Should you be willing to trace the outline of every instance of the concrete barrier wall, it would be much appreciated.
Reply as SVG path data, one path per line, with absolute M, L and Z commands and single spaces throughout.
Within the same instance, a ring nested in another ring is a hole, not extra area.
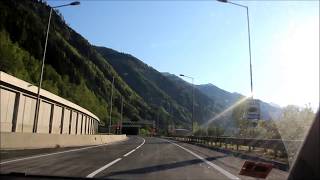
M 0 132 L 23 132 L 28 133 L 32 132 L 36 133 L 61 134 L 93 134 L 97 133 L 98 129 L 99 118 L 87 110 L 67 100 L 53 94 L 45 90 L 41 89 L 40 94 L 40 102 L 39 119 L 37 124 L 34 124 L 36 104 L 37 87 L 27 82 L 21 80 L 10 75 L 0 71 L 0 99 L 1 105 L 0 110 Z M 35 132 L 33 130 L 35 127 Z
M 94 145 L 103 144 L 120 141 L 127 140 L 126 135 L 76 135 L 54 134 L 30 133 L 20 133 L 4 132 L 0 132 L 0 150 L 27 149 L 49 148 L 60 147 L 66 147 L 81 146 Z

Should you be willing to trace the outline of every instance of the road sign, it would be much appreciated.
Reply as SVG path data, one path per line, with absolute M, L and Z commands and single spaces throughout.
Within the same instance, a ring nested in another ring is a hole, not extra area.
M 266 178 L 272 169 L 273 165 L 269 163 L 256 162 L 252 161 L 245 161 L 245 162 L 239 174 L 241 175 L 254 177 L 259 178 Z

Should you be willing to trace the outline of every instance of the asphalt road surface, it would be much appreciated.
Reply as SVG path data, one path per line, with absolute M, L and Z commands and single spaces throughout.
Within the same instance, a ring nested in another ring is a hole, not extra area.
M 170 140 L 152 137 L 147 137 L 131 136 L 128 140 L 111 144 L 76 148 L 66 148 L 34 150 L 12 151 L 1 151 L 0 168 L 0 173 L 19 172 L 29 174 L 84 177 L 93 177 L 111 179 L 143 179 L 149 180 L 190 179 L 255 179 L 249 177 L 238 175 L 239 172 L 245 160 L 226 154 L 198 146 Z M 286 179 L 288 173 L 274 168 L 266 179 Z

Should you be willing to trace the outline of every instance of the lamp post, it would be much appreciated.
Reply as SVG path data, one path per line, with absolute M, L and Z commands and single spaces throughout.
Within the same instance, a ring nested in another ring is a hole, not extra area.
M 124 97 L 122 95 L 121 97 L 121 116 L 120 129 L 120 134 L 122 134 L 122 130 L 123 120 L 123 109 L 124 99 L 123 101 Z
M 194 78 L 189 76 L 183 75 L 185 74 L 180 74 L 180 76 L 188 78 L 192 80 L 192 126 L 191 127 L 192 133 L 193 135 L 194 127 Z
M 250 29 L 249 14 L 249 10 L 248 6 L 246 6 L 239 4 L 231 2 L 227 0 L 216 0 L 223 3 L 227 3 L 232 4 L 236 6 L 241 7 L 246 9 L 247 21 L 247 27 L 248 37 L 249 53 L 250 72 L 250 76 L 251 90 L 251 97 L 253 101 L 253 88 L 252 71 L 252 62 L 251 58 L 252 60 L 251 53 L 251 42 Z
M 113 75 L 112 80 L 111 94 L 110 101 L 110 108 L 109 123 L 109 130 L 108 131 L 110 135 L 111 132 L 111 128 L 112 114 L 112 110 L 113 102 L 112 104 L 113 98 L 113 93 L 114 81 L 114 77 Z
M 40 79 L 38 87 L 36 103 L 35 117 L 34 119 L 33 132 L 36 133 L 37 131 L 37 126 L 39 117 L 40 103 L 40 93 L 43 77 L 44 66 L 46 54 L 47 45 L 49 32 L 51 20 L 52 12 L 55 9 L 66 6 L 71 6 L 80 5 L 80 3 L 79 1 L 75 1 L 70 3 L 57 6 L 51 7 L 50 10 L 48 23 L 47 27 L 45 43 L 43 56 L 42 61 L 41 71 L 40 75 Z

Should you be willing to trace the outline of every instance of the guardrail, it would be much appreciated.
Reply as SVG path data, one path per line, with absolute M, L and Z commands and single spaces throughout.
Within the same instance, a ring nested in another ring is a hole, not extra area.
M 256 148 L 263 148 L 266 153 L 267 151 L 268 150 L 272 150 L 275 158 L 280 156 L 285 157 L 287 158 L 288 156 L 286 147 L 290 147 L 293 145 L 301 144 L 303 140 L 293 140 L 271 139 L 267 139 L 245 138 L 223 137 L 201 136 L 169 136 L 176 140 L 181 141 L 193 143 L 197 143 L 210 146 L 215 146 L 228 148 L 228 146 L 235 146 L 235 148 L 238 152 L 240 146 L 247 146 L 249 152 L 255 149 Z

